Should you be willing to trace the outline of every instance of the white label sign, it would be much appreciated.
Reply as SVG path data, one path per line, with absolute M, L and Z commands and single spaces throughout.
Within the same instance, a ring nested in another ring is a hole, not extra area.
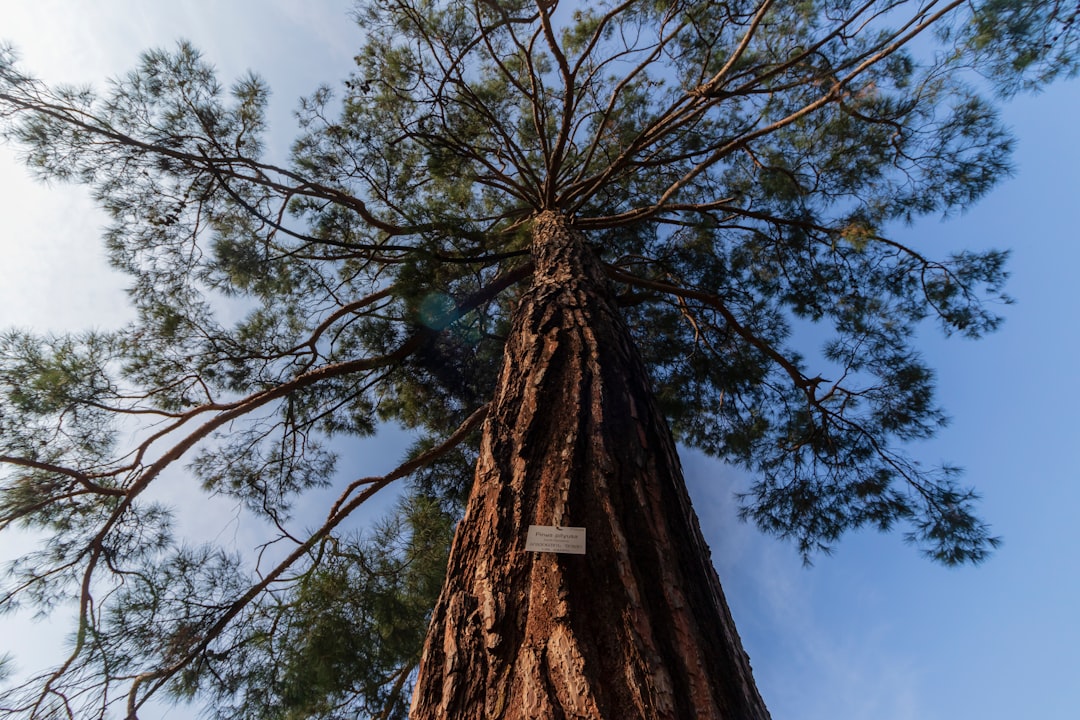
M 525 550 L 536 552 L 549 552 L 573 554 L 586 554 L 586 529 L 582 527 L 559 527 L 530 525 L 527 536 Z

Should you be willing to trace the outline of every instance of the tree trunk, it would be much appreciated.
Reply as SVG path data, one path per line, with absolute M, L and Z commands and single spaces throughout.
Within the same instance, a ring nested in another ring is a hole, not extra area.
M 672 436 L 653 401 L 646 372 L 614 302 L 600 264 L 577 231 L 561 216 L 548 211 L 535 218 L 532 251 L 535 267 L 533 283 L 515 311 L 501 376 L 486 423 L 473 489 L 451 551 L 447 577 L 426 641 L 411 710 L 411 720 L 655 720 L 758 720 L 768 718 L 687 495 Z M 526 531 L 532 525 L 586 527 L 588 549 L 585 555 L 526 552 Z

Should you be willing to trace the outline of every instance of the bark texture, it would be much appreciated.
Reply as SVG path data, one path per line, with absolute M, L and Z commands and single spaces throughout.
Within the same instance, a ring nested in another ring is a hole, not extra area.
M 758 720 L 770 717 L 760 697 L 687 494 L 671 433 L 653 403 L 647 374 L 613 300 L 601 266 L 580 234 L 561 216 L 547 211 L 536 218 L 533 233 L 534 280 L 515 312 L 497 392 L 487 418 L 473 489 L 451 551 L 447 578 L 427 637 L 411 711 L 412 720 L 720 720 Z M 588 553 L 583 556 L 524 551 L 529 524 L 586 527 Z

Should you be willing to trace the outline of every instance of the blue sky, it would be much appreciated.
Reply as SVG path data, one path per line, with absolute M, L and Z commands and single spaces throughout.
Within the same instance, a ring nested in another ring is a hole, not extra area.
M 1015 174 L 974 208 L 945 222 L 933 217 L 893 233 L 899 239 L 940 254 L 959 248 L 1004 247 L 1013 249 L 1011 293 L 1019 302 L 1004 310 L 1008 322 L 996 335 L 977 342 L 941 338 L 928 328 L 922 348 L 939 373 L 940 397 L 954 421 L 934 440 L 915 449 L 925 462 L 956 461 L 984 495 L 983 512 L 1006 542 L 997 554 L 979 568 L 944 569 L 925 560 L 897 534 L 858 533 L 847 537 L 830 557 L 819 557 L 812 569 L 803 568 L 795 550 L 735 521 L 732 493 L 745 483 L 739 473 L 689 451 L 682 456 L 692 494 L 762 692 L 776 720 L 929 720 L 1038 718 L 1048 720 L 1074 718 L 1080 705 L 1080 542 L 1077 531 L 1080 385 L 1076 359 L 1080 351 L 1080 296 L 1075 289 L 1080 257 L 1078 222 L 1080 150 L 1074 127 L 1080 112 L 1078 85 L 1072 81 L 1010 103 L 1003 113 L 1018 138 Z M 276 93 L 270 147 L 286 147 L 291 138 L 290 112 L 297 98 L 323 82 L 333 84 L 347 74 L 360 33 L 346 17 L 346 0 L 142 3 L 134 1 L 8 3 L 0 34 L 19 48 L 27 68 L 51 81 L 96 82 L 129 68 L 140 50 L 186 37 L 203 49 L 227 81 L 250 68 L 264 75 Z M 80 188 L 34 186 L 8 149 L 0 147 L 0 207 L 4 231 L 0 238 L 0 324 L 58 330 L 118 326 L 126 317 L 122 277 L 107 270 L 97 235 L 104 222 Z M 60 638 L 57 626 L 20 619 L 0 623 L 0 651 L 14 651 L 24 669 L 41 667 L 48 638 Z M 226 512 L 202 517 L 193 533 L 235 533 L 233 516 Z M 370 453 L 363 461 L 384 470 L 398 459 L 400 437 L 391 435 L 393 453 Z M 0 538 L 0 556 L 18 551 L 11 538 Z

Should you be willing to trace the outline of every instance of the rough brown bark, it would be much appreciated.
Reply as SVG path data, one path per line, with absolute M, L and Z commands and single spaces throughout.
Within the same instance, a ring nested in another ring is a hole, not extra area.
M 534 279 L 516 310 L 498 388 L 486 422 L 474 486 L 452 548 L 446 584 L 435 609 L 420 668 L 411 711 L 412 720 L 540 720 L 570 718 L 586 720 L 758 720 L 768 718 L 687 495 L 671 434 L 652 400 L 647 375 L 609 291 L 601 266 L 581 237 L 563 217 L 549 211 L 536 217 L 533 232 Z M 525 552 L 526 532 L 530 524 L 586 527 L 587 555 Z

